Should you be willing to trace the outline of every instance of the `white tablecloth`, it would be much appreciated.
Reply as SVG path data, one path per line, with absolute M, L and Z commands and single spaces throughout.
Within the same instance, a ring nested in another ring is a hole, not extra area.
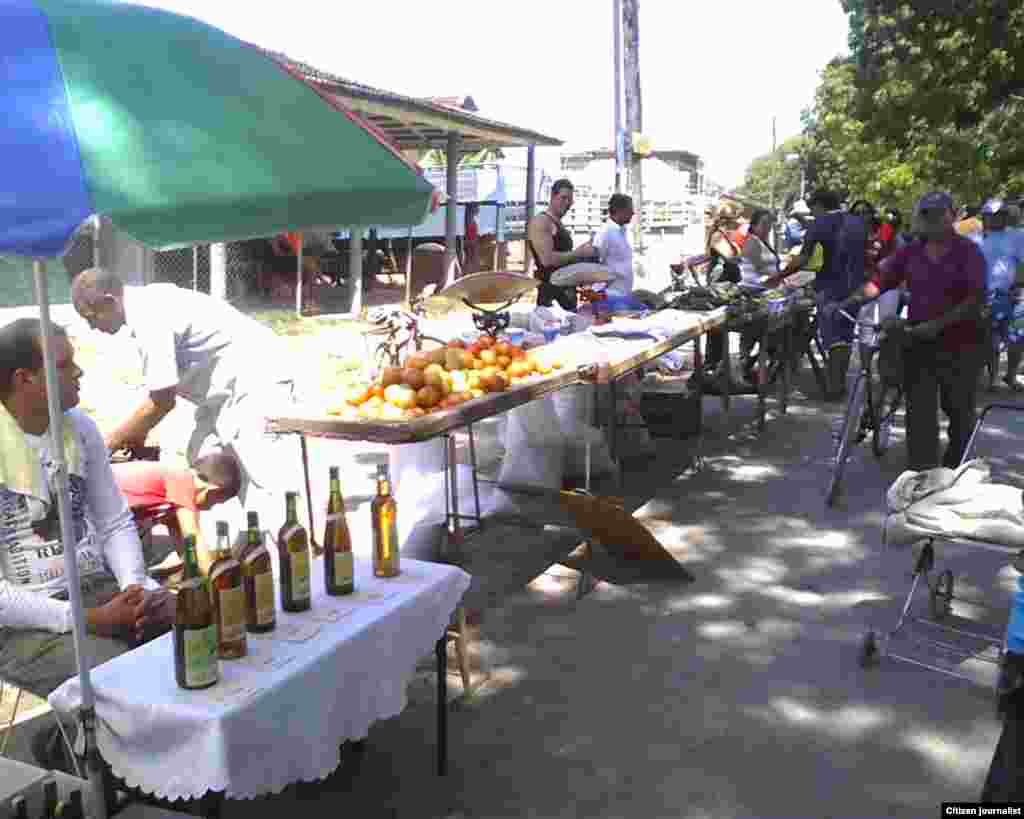
M 213 687 L 199 691 L 183 691 L 174 680 L 172 635 L 168 634 L 94 669 L 99 749 L 114 771 L 130 785 L 168 799 L 201 797 L 207 790 L 224 791 L 230 798 L 250 798 L 278 792 L 292 782 L 323 779 L 338 767 L 341 742 L 364 738 L 373 722 L 399 714 L 407 704 L 406 689 L 419 659 L 432 651 L 471 580 L 461 568 L 404 559 L 402 575 L 391 580 L 375 579 L 368 561 L 356 560 L 356 594 L 329 598 L 324 591 L 322 560 L 313 560 L 313 610 L 294 615 L 277 610 L 277 630 L 266 635 L 249 634 L 249 658 L 220 662 L 221 680 Z M 77 676 L 53 692 L 48 700 L 56 710 L 67 713 L 81 704 Z M 313 637 L 301 642 L 285 641 L 286 630 L 294 626 L 320 629 Z M 336 609 L 336 621 L 325 620 L 331 608 Z

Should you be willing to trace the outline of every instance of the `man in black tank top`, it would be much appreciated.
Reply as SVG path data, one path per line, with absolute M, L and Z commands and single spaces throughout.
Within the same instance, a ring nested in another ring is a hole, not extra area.
M 578 307 L 575 287 L 558 287 L 550 284 L 551 274 L 556 270 L 571 264 L 598 259 L 598 252 L 589 241 L 574 251 L 571 235 L 561 221 L 574 203 L 574 189 L 569 179 L 560 179 L 553 183 L 548 209 L 529 221 L 527 243 L 537 266 L 533 276 L 541 281 L 538 291 L 537 302 L 539 306 L 549 306 L 556 301 L 563 309 L 573 311 Z

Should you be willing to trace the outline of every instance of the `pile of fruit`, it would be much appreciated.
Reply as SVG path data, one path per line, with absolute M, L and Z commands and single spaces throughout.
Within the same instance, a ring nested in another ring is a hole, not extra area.
M 564 366 L 563 362 L 539 348 L 528 353 L 520 347 L 483 334 L 470 345 L 459 339 L 451 340 L 447 346 L 410 354 L 401 367 L 385 367 L 374 383 L 359 383 L 347 389 L 339 405 L 327 411 L 348 420 L 407 420 L 455 408 L 468 401 L 484 397 L 487 393 L 499 393 L 535 378 L 548 375 Z

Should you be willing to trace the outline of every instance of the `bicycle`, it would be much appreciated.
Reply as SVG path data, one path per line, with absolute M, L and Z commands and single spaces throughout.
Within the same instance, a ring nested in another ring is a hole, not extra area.
M 374 348 L 373 362 L 376 373 L 387 366 L 396 367 L 400 365 L 406 351 L 421 352 L 426 344 L 444 347 L 447 342 L 420 332 L 419 322 L 424 312 L 423 301 L 432 294 L 432 287 L 424 290 L 420 296 L 414 300 L 409 311 L 399 309 L 393 310 L 373 310 L 368 316 L 368 320 L 377 327 L 369 333 L 386 335 Z
M 870 432 L 872 439 L 872 451 L 876 457 L 881 458 L 888 449 L 894 419 L 903 402 L 903 386 L 872 372 L 872 366 L 881 348 L 882 324 L 860 320 L 840 309 L 840 314 L 855 324 L 859 332 L 860 358 L 861 367 L 851 391 L 846 410 L 837 438 L 831 478 L 826 495 L 826 506 L 832 507 L 839 494 L 844 469 L 851 445 L 864 441 Z

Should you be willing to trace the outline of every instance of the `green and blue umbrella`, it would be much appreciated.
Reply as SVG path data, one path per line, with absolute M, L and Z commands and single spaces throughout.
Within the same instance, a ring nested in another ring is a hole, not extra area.
M 357 116 L 339 108 L 265 52 L 197 20 L 157 9 L 100 0 L 0 0 L 0 63 L 3 67 L 4 116 L 0 121 L 0 253 L 47 258 L 62 254 L 77 227 L 92 214 L 105 215 L 134 238 L 155 249 L 271 235 L 287 229 L 348 224 L 418 224 L 428 215 L 433 188 L 407 160 Z
M 0 0 L 0 59 L 4 116 L 0 120 L 0 255 L 35 258 L 35 285 L 44 329 L 43 347 L 48 395 L 57 396 L 43 258 L 62 255 L 78 227 L 93 214 L 103 214 L 136 239 L 155 249 L 266 236 L 285 230 L 334 225 L 419 224 L 430 210 L 433 188 L 412 165 L 356 115 L 340 109 L 266 53 L 194 19 L 140 6 L 96 0 Z M 63 437 L 51 434 L 57 477 L 57 495 L 81 686 L 81 717 L 93 794 L 93 816 L 105 816 L 101 771 L 95 745 L 94 697 L 84 650 L 84 619 L 70 521 Z M 60 405 L 50 400 L 50 431 L 62 429 Z

